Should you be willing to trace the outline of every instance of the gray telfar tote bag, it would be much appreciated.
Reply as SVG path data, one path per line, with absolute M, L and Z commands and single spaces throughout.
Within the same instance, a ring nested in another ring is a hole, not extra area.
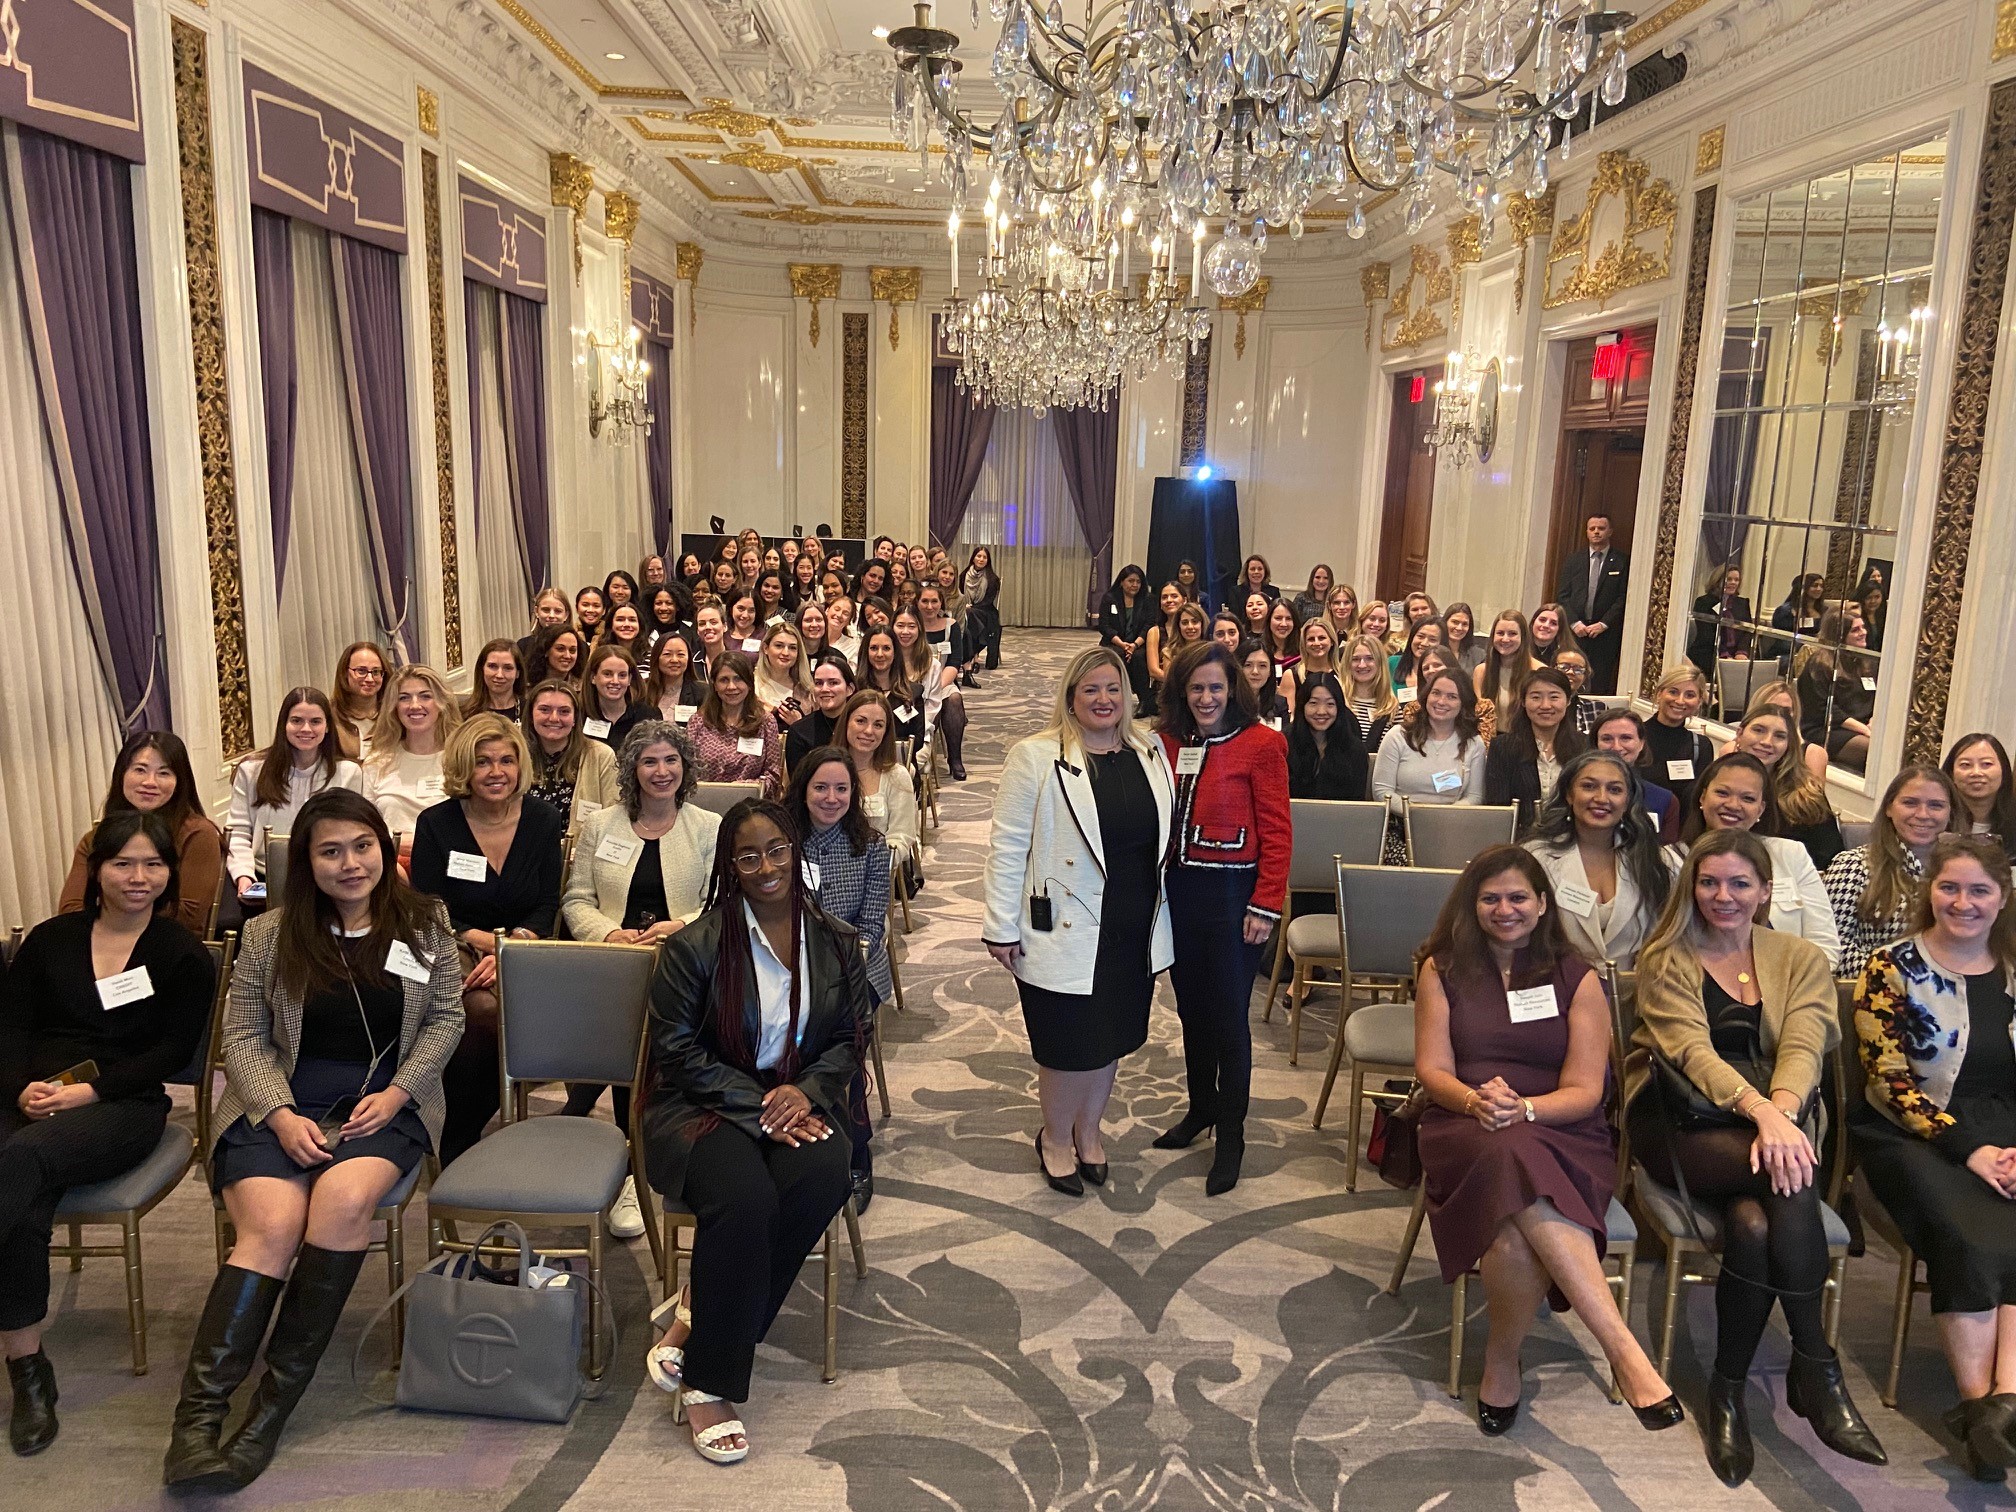
M 403 1285 L 371 1319 L 352 1359 L 353 1382 L 369 1335 L 402 1298 L 407 1304 L 406 1334 L 394 1401 L 401 1408 L 542 1422 L 567 1422 L 580 1400 L 601 1395 L 602 1385 L 584 1379 L 580 1359 L 591 1278 L 569 1273 L 558 1279 L 565 1284 L 534 1285 L 532 1245 L 518 1224 L 500 1220 L 478 1239 L 475 1254 L 493 1234 L 518 1245 L 518 1283 L 511 1285 L 450 1273 L 448 1266 L 469 1257 L 444 1253 Z M 594 1288 L 610 1321 L 612 1359 L 619 1347 L 606 1295 Z

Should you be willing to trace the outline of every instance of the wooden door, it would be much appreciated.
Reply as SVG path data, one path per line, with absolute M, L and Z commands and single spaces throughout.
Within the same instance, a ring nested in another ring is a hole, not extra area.
M 1394 375 L 1392 416 L 1389 431 L 1376 596 L 1382 600 L 1395 600 L 1425 587 L 1437 456 L 1423 441 L 1433 421 L 1433 372 L 1425 370 Z
M 1632 547 L 1650 382 L 1656 348 L 1656 325 L 1623 330 L 1608 360 L 1613 369 L 1609 376 L 1595 376 L 1597 341 L 1593 336 L 1568 343 L 1556 485 L 1545 561 L 1544 592 L 1551 597 L 1566 555 L 1585 546 L 1584 522 L 1599 509 L 1610 514 L 1614 548 L 1628 554 Z

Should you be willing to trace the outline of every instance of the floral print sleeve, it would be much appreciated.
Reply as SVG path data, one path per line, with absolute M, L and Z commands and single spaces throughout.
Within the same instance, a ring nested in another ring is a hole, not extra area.
M 1911 1001 L 1905 976 L 1888 946 L 1873 951 L 1859 979 L 1854 1002 L 1855 1029 L 1871 1095 L 1883 1105 L 1903 1130 L 1931 1140 L 1957 1128 L 1957 1121 L 1922 1091 L 1919 1077 L 1912 1065 L 1911 1048 L 1927 1029 L 1922 1011 Z

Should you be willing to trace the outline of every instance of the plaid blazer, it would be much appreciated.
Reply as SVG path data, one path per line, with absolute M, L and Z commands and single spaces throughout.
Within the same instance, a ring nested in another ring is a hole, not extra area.
M 257 1127 L 277 1109 L 293 1105 L 290 1077 L 297 1058 L 304 999 L 280 984 L 275 957 L 281 909 L 273 909 L 247 923 L 235 963 L 222 1025 L 221 1052 L 228 1082 L 212 1121 L 212 1144 L 242 1115 Z M 446 1111 L 442 1074 L 463 1033 L 462 972 L 454 938 L 443 920 L 433 925 L 415 952 L 432 967 L 427 985 L 397 977 L 404 994 L 399 1063 L 391 1081 L 407 1092 L 437 1148 Z

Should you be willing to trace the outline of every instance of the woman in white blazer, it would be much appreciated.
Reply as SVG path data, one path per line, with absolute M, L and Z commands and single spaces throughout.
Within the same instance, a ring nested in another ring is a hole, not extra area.
M 1098 645 L 1078 654 L 1065 673 L 1050 726 L 1010 749 L 997 792 L 986 881 L 985 943 L 991 955 L 1014 973 L 1035 1059 L 1044 1125 L 1035 1142 L 1039 1165 L 1052 1189 L 1075 1196 L 1108 1178 L 1101 1124 L 1121 1059 L 1145 1043 L 1155 976 L 1174 960 L 1173 936 L 1159 865 L 1171 834 L 1176 782 L 1160 743 L 1134 728 L 1125 666 L 1112 649 Z
M 1683 814 L 1680 843 L 1666 848 L 1667 862 L 1676 875 L 1694 841 L 1709 831 L 1734 828 L 1754 832 L 1766 847 L 1772 866 L 1769 926 L 1779 932 L 1800 936 L 1823 949 L 1831 971 L 1839 971 L 1842 947 L 1833 908 L 1821 876 L 1802 842 L 1778 835 L 1781 826 L 1772 781 L 1763 764 L 1750 754 L 1733 751 L 1711 762 L 1698 776 L 1688 811 Z
M 1567 935 L 1574 949 L 1593 965 L 1611 961 L 1621 970 L 1632 970 L 1641 944 L 1651 933 L 1666 901 L 1671 880 L 1658 846 L 1658 826 L 1643 807 L 1641 786 L 1632 766 L 1614 753 L 1589 749 L 1568 760 L 1524 842 L 1548 874 Z

